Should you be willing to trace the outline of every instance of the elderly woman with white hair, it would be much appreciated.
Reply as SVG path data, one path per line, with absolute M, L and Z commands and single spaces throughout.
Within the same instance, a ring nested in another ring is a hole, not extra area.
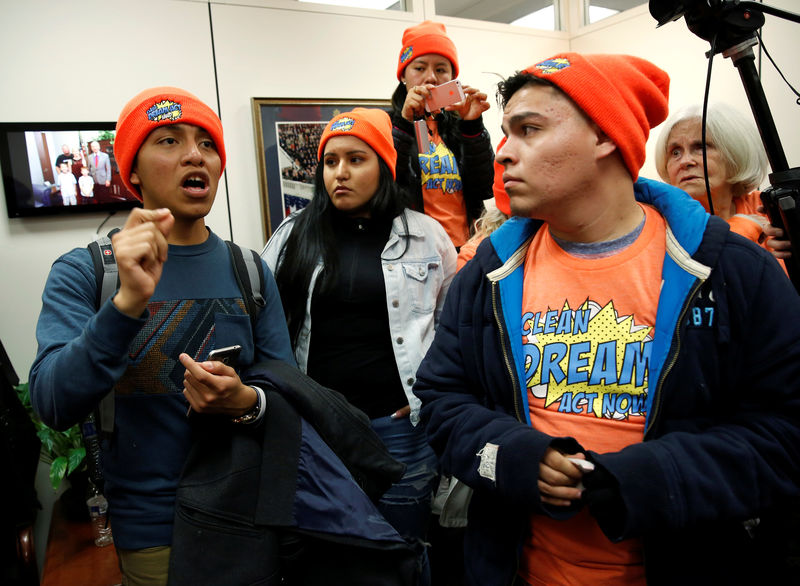
M 714 213 L 727 221 L 733 231 L 761 244 L 770 237 L 782 237 L 782 231 L 769 225 L 769 218 L 758 209 L 761 205 L 759 188 L 767 176 L 768 162 L 758 131 L 753 122 L 738 110 L 724 103 L 715 103 L 708 106 L 706 128 L 708 178 Z M 704 174 L 702 152 L 702 109 L 699 104 L 679 109 L 665 122 L 656 144 L 656 167 L 663 180 L 686 191 L 709 211 Z M 788 241 L 771 238 L 768 249 L 779 259 L 788 256 Z

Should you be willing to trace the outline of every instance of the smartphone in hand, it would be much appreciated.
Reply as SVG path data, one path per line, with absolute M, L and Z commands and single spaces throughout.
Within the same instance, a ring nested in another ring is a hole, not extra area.
M 234 367 L 237 365 L 239 355 L 242 349 L 241 345 L 234 345 L 212 350 L 209 354 L 207 358 L 208 361 L 219 361 L 226 365 Z
M 430 89 L 430 96 L 424 99 L 425 110 L 428 112 L 436 112 L 450 105 L 463 101 L 466 98 L 460 81 L 455 79 Z
M 212 350 L 209 354 L 206 360 L 209 361 L 219 361 L 226 365 L 233 367 L 237 365 L 239 355 L 242 349 L 241 345 L 234 345 Z M 189 406 L 186 414 L 188 418 L 193 413 L 191 406 Z

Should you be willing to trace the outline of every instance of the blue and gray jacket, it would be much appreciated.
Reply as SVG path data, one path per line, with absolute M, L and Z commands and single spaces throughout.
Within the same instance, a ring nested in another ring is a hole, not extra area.
M 598 469 L 585 478 L 584 501 L 610 540 L 642 538 L 649 583 L 743 583 L 753 571 L 763 582 L 766 558 L 783 555 L 775 546 L 760 548 L 775 533 L 772 512 L 797 495 L 800 482 L 800 298 L 774 259 L 756 245 L 730 232 L 727 223 L 709 215 L 683 191 L 641 178 L 635 185 L 636 200 L 654 206 L 666 219 L 668 227 L 661 291 L 649 363 L 649 383 L 644 441 L 612 454 L 587 453 Z M 434 342 L 419 370 L 415 392 L 423 402 L 421 417 L 444 470 L 474 488 L 466 540 L 467 579 L 469 584 L 510 584 L 516 572 L 517 554 L 532 513 L 566 518 L 575 512 L 542 505 L 537 486 L 538 464 L 549 446 L 571 453 L 584 450 L 573 438 L 553 438 L 531 428 L 522 359 L 522 288 L 527 247 L 542 222 L 513 217 L 480 246 L 475 257 L 453 280 Z

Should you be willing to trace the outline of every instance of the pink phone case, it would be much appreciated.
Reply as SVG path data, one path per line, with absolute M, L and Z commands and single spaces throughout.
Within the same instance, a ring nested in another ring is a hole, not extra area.
M 465 97 L 463 89 L 459 80 L 452 80 L 430 89 L 430 95 L 425 101 L 425 108 L 427 112 L 434 112 L 440 110 L 445 107 L 462 101 Z

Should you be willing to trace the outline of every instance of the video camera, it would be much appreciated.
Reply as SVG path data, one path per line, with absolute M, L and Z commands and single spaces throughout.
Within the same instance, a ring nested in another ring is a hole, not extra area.
M 660 26 L 684 17 L 689 30 L 701 38 L 711 43 L 711 51 L 706 55 L 711 59 L 717 52 L 731 58 L 739 73 L 772 170 L 769 176 L 770 186 L 762 192 L 761 198 L 772 225 L 783 229 L 791 244 L 792 257 L 786 260 L 787 271 L 796 289 L 800 291 L 800 213 L 797 206 L 800 199 L 800 167 L 789 168 L 772 115 L 755 66 L 755 58 L 752 47 L 759 42 L 755 33 L 765 22 L 764 13 L 771 14 L 800 24 L 800 16 L 756 2 L 733 0 L 649 0 L 650 13 Z

